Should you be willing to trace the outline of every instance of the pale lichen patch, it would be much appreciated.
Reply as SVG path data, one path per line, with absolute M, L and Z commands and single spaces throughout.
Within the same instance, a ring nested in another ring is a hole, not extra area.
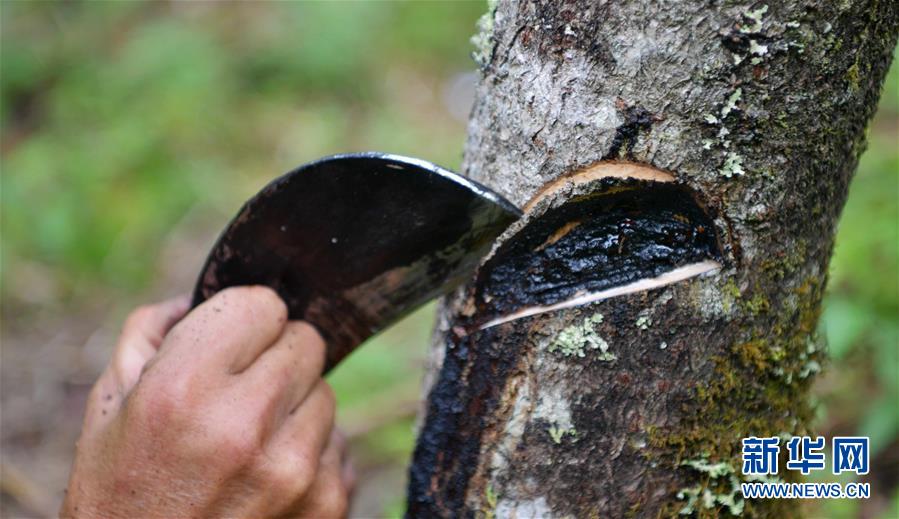
M 760 44 L 754 39 L 749 39 L 749 50 L 752 55 L 762 56 L 768 53 L 768 46 Z
M 569 397 L 560 386 L 552 386 L 542 393 L 533 412 L 533 420 L 548 423 L 547 432 L 555 444 L 561 444 L 566 435 L 574 441 L 577 441 L 577 431 L 572 420 Z
M 647 330 L 652 324 L 652 319 L 646 313 L 642 313 L 639 315 L 635 323 L 636 327 L 641 330 Z
M 681 489 L 676 495 L 678 499 L 688 501 L 680 511 L 680 515 L 693 515 L 696 511 L 698 506 L 708 510 L 719 507 L 726 507 L 731 514 L 737 516 L 742 515 L 745 504 L 741 493 L 740 480 L 737 476 L 732 466 L 725 462 L 711 463 L 705 459 L 696 459 L 692 460 L 686 460 L 680 465 L 689 467 L 706 476 L 709 481 L 716 481 L 716 483 L 724 483 L 724 487 L 727 491 L 716 491 L 712 484 L 699 484 Z
M 744 93 L 741 87 L 737 87 L 729 95 L 722 106 L 718 117 L 706 115 L 705 120 L 708 124 L 721 126 L 717 135 L 717 143 L 726 151 L 731 148 L 731 142 L 728 136 L 731 132 L 725 125 L 727 117 L 739 109 L 738 105 Z M 764 39 L 755 37 L 748 39 L 748 48 L 743 47 L 739 50 L 733 50 L 731 55 L 734 67 L 738 66 L 748 58 L 750 63 L 754 66 L 760 65 L 769 51 L 769 46 Z M 758 34 L 762 32 L 763 26 L 762 18 L 768 10 L 767 4 L 755 9 L 742 12 L 742 22 L 739 31 L 745 34 Z M 724 161 L 718 172 L 722 177 L 730 178 L 744 174 L 743 157 L 731 151 L 723 154 Z M 708 150 L 712 149 L 713 141 L 703 141 L 703 149 Z
M 498 3 L 498 0 L 487 0 L 488 7 L 487 12 L 480 17 L 476 23 L 478 29 L 477 33 L 470 38 L 470 42 L 475 46 L 475 50 L 472 55 L 475 62 L 482 67 L 486 66 L 491 57 L 494 43 L 493 31 L 494 27 L 494 19 Z
M 721 113 L 722 119 L 727 117 L 731 112 L 737 108 L 737 104 L 742 97 L 742 88 L 737 88 L 731 94 L 722 108 Z
M 730 141 L 726 137 L 730 134 L 730 130 L 723 125 L 719 130 L 717 136 L 719 140 L 724 148 L 730 148 Z
M 757 9 L 744 12 L 743 17 L 750 21 L 750 23 L 740 28 L 740 31 L 747 34 L 756 33 L 760 32 L 762 30 L 763 26 L 762 18 L 768 10 L 768 5 L 763 5 Z
M 820 362 L 813 357 L 821 348 L 818 343 L 821 339 L 816 335 L 808 338 L 806 350 L 799 355 L 799 360 L 803 362 L 803 364 L 798 374 L 799 379 L 804 379 L 810 376 L 822 372 L 822 367 Z
M 485 510 L 483 510 L 485 519 L 493 519 L 496 515 L 497 500 L 497 496 L 493 488 L 492 484 L 488 484 L 485 491 L 485 501 L 487 506 Z
M 754 65 L 760 64 L 763 60 L 763 56 L 768 53 L 768 46 L 760 44 L 755 40 L 750 40 L 749 42 L 750 46 L 749 47 L 750 53 L 753 57 L 750 59 L 750 63 Z
M 500 443 L 493 450 L 491 461 L 491 470 L 495 473 L 503 473 L 524 434 L 527 425 L 534 405 L 530 396 L 531 392 L 527 377 L 520 377 L 509 385 L 510 389 L 514 388 L 515 395 L 510 414 L 510 418 L 506 421 Z M 545 415 L 566 416 L 570 423 L 570 412 L 566 407 L 559 409 L 550 409 L 548 405 L 544 404 L 547 408 L 541 410 Z M 559 396 L 558 392 L 552 396 Z
M 690 299 L 701 316 L 708 320 L 732 316 L 737 307 L 737 299 L 740 294 L 739 290 L 730 282 L 722 289 L 720 282 L 712 279 L 700 279 L 690 287 L 691 292 Z
M 563 390 L 557 386 L 553 386 L 548 388 L 542 393 L 534 410 L 533 415 L 533 420 L 543 420 L 563 430 L 574 430 L 569 402 L 569 396 L 563 392 Z
M 730 178 L 736 175 L 742 175 L 746 172 L 743 167 L 743 158 L 738 154 L 734 152 L 728 152 L 725 157 L 725 163 L 719 171 L 720 174 L 728 178 Z
M 566 428 L 553 424 L 548 428 L 548 432 L 551 438 L 555 444 L 561 444 L 563 437 L 567 435 L 572 437 L 575 442 L 577 438 L 577 430 L 574 428 Z
M 525 499 L 501 498 L 497 504 L 495 511 L 497 517 L 518 517 L 525 518 L 554 517 L 555 515 L 549 505 L 545 497 L 541 496 L 535 498 Z
M 742 88 L 738 87 L 728 96 L 719 112 L 719 116 L 708 114 L 704 115 L 706 123 L 713 125 L 721 124 L 716 136 L 718 145 L 725 150 L 731 149 L 731 142 L 728 137 L 731 132 L 727 127 L 725 121 L 731 114 L 740 109 L 738 104 L 742 99 L 743 93 Z M 724 162 L 718 173 L 727 178 L 744 174 L 743 158 L 733 150 L 724 154 Z M 707 138 L 703 143 L 703 149 L 710 150 L 716 141 Z M 767 53 L 767 46 L 758 46 L 757 52 Z M 760 59 L 754 56 L 753 60 Z
M 615 355 L 609 352 L 609 344 L 596 332 L 596 326 L 602 323 L 603 317 L 602 313 L 597 313 L 585 319 L 581 323 L 570 326 L 562 330 L 548 347 L 548 351 L 552 353 L 558 352 L 566 357 L 575 357 L 584 358 L 587 350 L 595 350 L 599 353 L 594 357 L 602 361 L 610 361 L 618 359 Z

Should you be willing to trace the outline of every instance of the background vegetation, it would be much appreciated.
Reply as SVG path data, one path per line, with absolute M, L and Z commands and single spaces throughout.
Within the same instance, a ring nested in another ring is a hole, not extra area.
M 188 291 L 214 237 L 240 204 L 271 178 L 299 164 L 331 153 L 373 149 L 422 157 L 456 169 L 460 163 L 465 121 L 475 79 L 468 40 L 485 6 L 480 2 L 383 3 L 243 3 L 37 2 L 0 2 L 0 114 L 2 155 L 0 285 L 2 304 L 2 514 L 51 513 L 62 492 L 86 390 L 106 360 L 121 318 L 133 304 Z M 863 502 L 808 503 L 816 516 L 896 517 L 899 456 L 899 206 L 899 75 L 894 66 L 842 220 L 822 327 L 829 337 L 833 361 L 817 385 L 822 434 L 870 434 L 880 468 L 871 475 L 877 499 Z M 340 421 L 350 434 L 362 482 L 354 509 L 367 515 L 401 513 L 405 470 L 413 439 L 412 424 L 433 308 L 423 309 L 361 350 L 330 377 L 340 399 Z

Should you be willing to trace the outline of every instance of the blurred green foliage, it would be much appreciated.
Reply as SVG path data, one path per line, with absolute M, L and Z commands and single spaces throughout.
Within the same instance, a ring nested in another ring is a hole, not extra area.
M 464 122 L 450 118 L 441 96 L 455 75 L 473 68 L 468 40 L 485 5 L 478 2 L 234 3 L 225 8 L 210 3 L 76 2 L 0 2 L 0 112 L 2 161 L 0 279 L 4 308 L 28 300 L 29 278 L 21 272 L 35 272 L 52 285 L 52 303 L 68 309 L 95 291 L 137 295 L 152 286 L 159 251 L 171 229 L 190 211 L 208 214 L 221 223 L 251 194 L 274 175 L 325 154 L 371 148 L 418 156 L 458 167 L 464 135 Z M 822 326 L 829 338 L 833 362 L 818 391 L 824 427 L 845 434 L 870 434 L 876 449 L 884 449 L 899 438 L 899 252 L 899 73 L 894 65 L 840 225 Z M 415 400 L 433 307 L 419 312 L 353 356 L 331 376 L 347 421 L 365 426 L 400 398 Z M 363 465 L 405 464 L 413 441 L 410 417 L 377 426 L 360 440 Z M 843 502 L 823 505 L 823 511 L 842 514 L 856 505 Z M 400 492 L 386 505 L 393 514 L 402 509 Z
M 467 38 L 484 5 L 478 2 L 420 4 L 364 3 L 345 4 L 311 3 L 235 4 L 226 8 L 206 3 L 165 4 L 129 2 L 65 3 L 43 2 L 3 2 L 2 60 L 3 190 L 3 280 L 8 282 L 19 260 L 48 267 L 65 293 L 80 280 L 128 289 L 140 289 L 150 281 L 156 250 L 170 228 L 192 206 L 217 202 L 229 207 L 263 180 L 323 154 L 369 147 L 404 151 L 436 160 L 457 159 L 462 141 L 458 128 L 427 136 L 427 113 L 414 113 L 414 97 L 402 108 L 404 90 L 421 89 L 415 82 L 438 81 L 469 67 Z M 403 67 L 416 71 L 404 86 Z

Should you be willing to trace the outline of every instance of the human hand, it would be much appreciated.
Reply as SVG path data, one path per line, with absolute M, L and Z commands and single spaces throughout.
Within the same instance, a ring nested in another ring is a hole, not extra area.
M 312 326 L 303 322 L 287 322 L 287 308 L 273 290 L 263 287 L 240 287 L 223 290 L 182 318 L 190 306 L 186 297 L 136 309 L 127 320 L 111 361 L 91 392 L 61 515 L 68 517 L 258 517 L 281 516 L 330 517 L 345 515 L 353 476 L 348 463 L 344 463 L 345 443 L 333 427 L 335 403 L 333 392 L 321 377 L 324 361 L 324 343 Z

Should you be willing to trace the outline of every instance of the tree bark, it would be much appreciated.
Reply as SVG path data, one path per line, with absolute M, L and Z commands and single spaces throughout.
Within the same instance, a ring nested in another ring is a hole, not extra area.
M 503 0 L 484 17 L 478 41 L 482 76 L 470 122 L 463 171 L 527 209 L 525 220 L 501 237 L 492 262 L 503 263 L 502 246 L 521 240 L 525 226 L 619 180 L 547 188 L 587 170 L 606 172 L 610 164 L 637 164 L 691 193 L 714 226 L 720 270 L 661 287 L 515 319 L 482 330 L 479 326 L 495 312 L 485 291 L 503 291 L 474 279 L 443 303 L 435 336 L 426 409 L 410 473 L 408 512 L 409 516 L 650 517 L 677 515 L 776 517 L 797 515 L 798 504 L 780 500 L 743 502 L 738 492 L 742 437 L 807 434 L 812 413 L 807 400 L 809 385 L 826 357 L 816 329 L 836 225 L 897 40 L 899 5 L 877 0 L 750 2 L 658 2 L 654 0 L 516 2 Z

